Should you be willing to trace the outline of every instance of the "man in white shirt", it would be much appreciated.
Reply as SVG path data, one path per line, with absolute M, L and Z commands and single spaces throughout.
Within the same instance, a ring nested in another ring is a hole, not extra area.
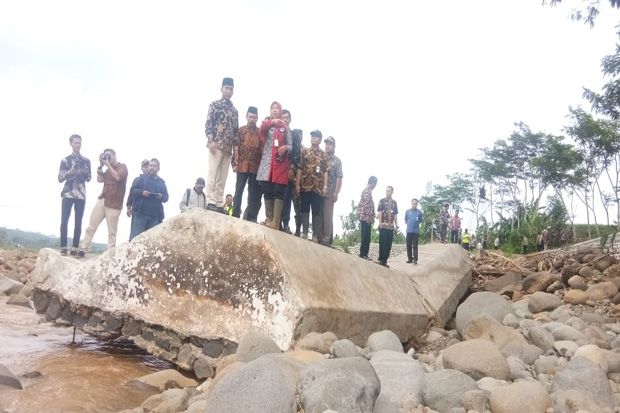
M 194 188 L 188 188 L 185 192 L 179 205 L 180 211 L 184 212 L 192 208 L 198 208 L 207 209 L 207 201 L 206 196 L 203 190 L 205 186 L 205 180 L 202 178 L 197 178 Z

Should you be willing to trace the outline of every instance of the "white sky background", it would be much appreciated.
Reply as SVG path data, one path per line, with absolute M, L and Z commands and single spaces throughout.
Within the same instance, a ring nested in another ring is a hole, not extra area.
M 2 2 L 0 8 L 0 136 L 2 140 L 0 218 L 2 226 L 59 235 L 61 187 L 56 178 L 60 160 L 71 152 L 67 137 L 76 132 L 83 137 L 82 153 L 93 162 L 93 180 L 87 186 L 87 204 L 83 224 L 84 231 L 101 185 L 94 180 L 98 155 L 105 147 L 115 148 L 119 160 L 129 167 L 128 186 L 138 173 L 141 159 L 157 157 L 171 196 L 165 210 L 167 218 L 176 214 L 183 191 L 208 170 L 204 126 L 208 104 L 219 97 L 222 76 L 235 78 L 234 103 L 243 118 L 248 105 L 258 106 L 260 120 L 267 115 L 270 102 L 277 100 L 293 113 L 292 127 L 304 129 L 304 143 L 309 145 L 309 132 L 315 128 L 337 139 L 336 153 L 343 160 L 344 176 L 343 187 L 335 215 L 347 214 L 371 174 L 380 178 L 374 199 L 382 197 L 386 184 L 395 186 L 395 196 L 403 212 L 412 197 L 423 195 L 427 181 L 441 184 L 448 173 L 465 172 L 481 147 L 490 146 L 496 139 L 508 137 L 515 121 L 524 121 L 533 129 L 560 134 L 569 105 L 583 104 L 581 87 L 599 88 L 603 83 L 599 59 L 614 51 L 619 13 L 604 2 L 594 28 L 569 20 L 570 9 L 582 2 L 570 0 L 555 8 L 541 6 L 541 0 L 435 1 L 312 1 L 133 2 L 37 1 Z M 119 224 L 119 243 L 129 237 L 129 219 L 123 214 Z M 94 241 L 107 242 L 107 229 L 102 224 Z M 235 176 L 230 170 L 226 192 L 234 193 Z

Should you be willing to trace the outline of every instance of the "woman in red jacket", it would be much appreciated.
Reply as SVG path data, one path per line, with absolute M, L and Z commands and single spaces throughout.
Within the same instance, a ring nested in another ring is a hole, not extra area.
M 287 123 L 282 118 L 282 107 L 280 103 L 272 102 L 270 110 L 271 116 L 265 119 L 261 125 L 259 131 L 262 147 L 262 156 L 257 177 L 264 195 L 266 219 L 264 224 L 275 229 L 279 229 L 285 188 L 288 182 L 289 164 L 287 153 L 292 147 L 291 133 Z

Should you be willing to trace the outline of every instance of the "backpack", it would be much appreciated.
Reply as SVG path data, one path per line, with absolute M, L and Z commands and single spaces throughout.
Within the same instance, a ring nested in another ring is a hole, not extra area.
M 190 197 L 191 191 L 192 188 L 187 188 L 186 193 L 185 201 L 185 205 L 188 206 Z M 202 194 L 205 206 L 206 206 L 206 197 L 204 192 L 202 192 Z

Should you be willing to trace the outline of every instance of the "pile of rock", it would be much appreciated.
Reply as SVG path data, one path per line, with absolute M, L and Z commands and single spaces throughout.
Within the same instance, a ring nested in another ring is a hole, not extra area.
M 0 295 L 5 295 L 10 296 L 6 304 L 10 304 L 19 305 L 32 308 L 32 306 L 29 298 L 32 293 L 32 288 L 26 284 L 29 278 L 30 273 L 34 270 L 36 261 L 37 254 L 23 249 L 16 249 L 12 250 L 0 250 Z

